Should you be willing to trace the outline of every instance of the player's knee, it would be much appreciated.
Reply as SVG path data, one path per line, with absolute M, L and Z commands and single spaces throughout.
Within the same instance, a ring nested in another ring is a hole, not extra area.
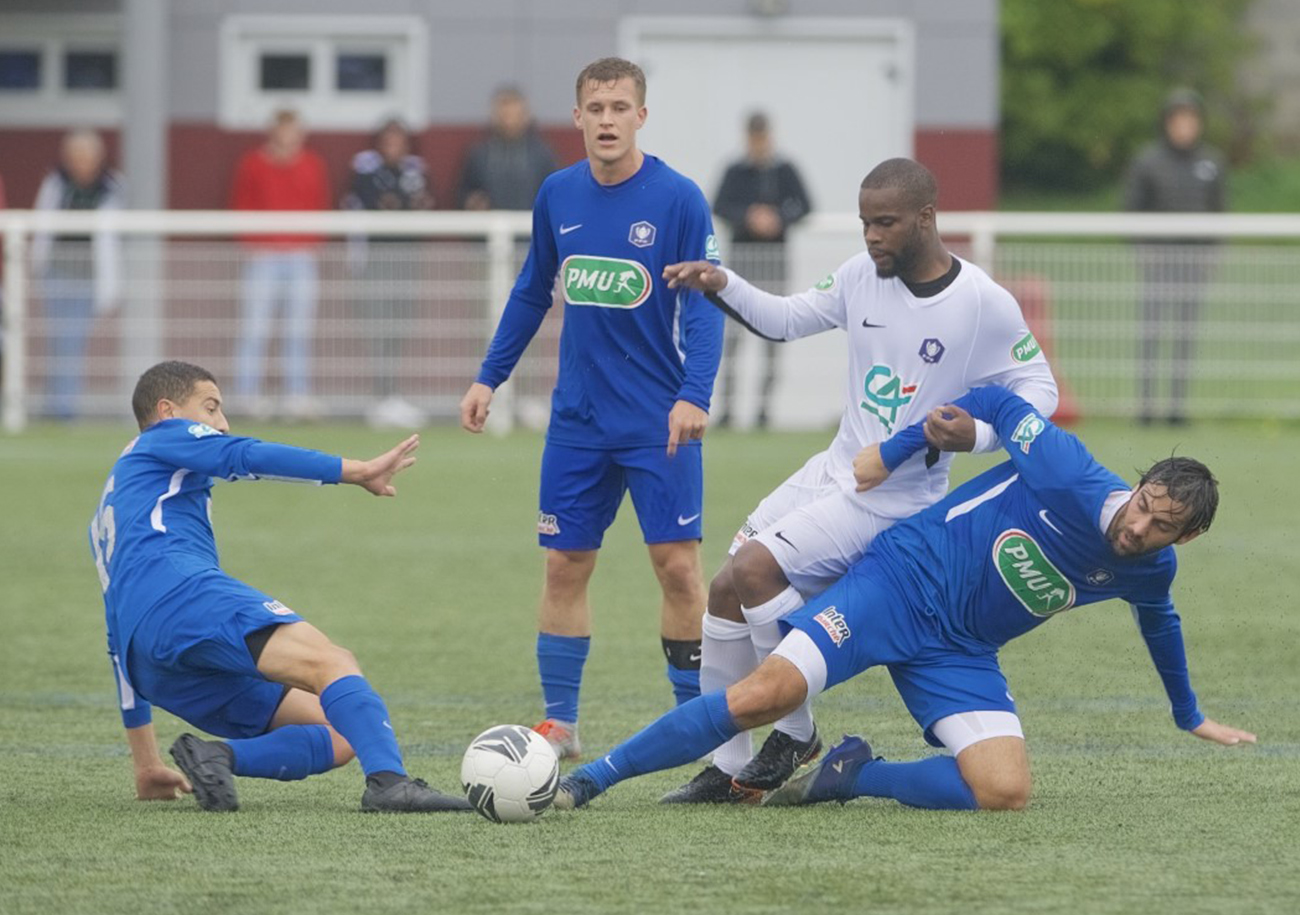
M 327 648 L 320 651 L 304 665 L 307 676 L 318 695 L 331 683 L 344 677 L 361 675 L 361 670 L 354 654 L 349 650 L 331 643 Z
M 975 780 L 970 786 L 980 809 L 994 811 L 1022 810 L 1029 804 L 1032 787 L 1032 781 L 1028 774 L 994 772 L 985 774 Z
M 735 592 L 744 606 L 756 606 L 776 596 L 788 586 L 788 582 L 781 568 L 770 551 L 758 541 L 749 541 L 742 546 L 732 558 L 731 575 Z
M 710 582 L 708 590 L 707 612 L 712 616 L 738 623 L 744 622 L 740 601 L 736 594 L 730 571 L 729 563 Z
M 695 556 L 674 553 L 657 563 L 655 570 L 664 592 L 669 595 L 685 599 L 694 596 L 697 600 L 702 587 L 702 578 L 698 562 Z
M 552 592 L 566 592 L 584 587 L 590 576 L 593 564 L 585 553 L 580 556 L 562 550 L 547 550 L 545 570 L 547 588 Z

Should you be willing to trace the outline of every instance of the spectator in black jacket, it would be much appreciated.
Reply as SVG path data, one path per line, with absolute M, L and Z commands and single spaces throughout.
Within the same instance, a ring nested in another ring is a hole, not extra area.
M 1146 425 L 1156 416 L 1156 398 L 1161 339 L 1167 332 L 1172 339 L 1172 363 L 1168 417 L 1170 424 L 1183 424 L 1187 418 L 1185 403 L 1191 368 L 1197 321 L 1211 264 L 1212 241 L 1182 238 L 1148 239 L 1137 247 L 1142 289 L 1140 316 L 1139 386 L 1140 392 L 1139 420 Z M 1171 93 L 1162 111 L 1159 139 L 1143 150 L 1130 166 L 1125 188 L 1125 208 L 1135 212 L 1219 212 L 1226 209 L 1224 157 L 1203 142 L 1204 110 L 1199 94 L 1182 88 Z
M 460 182 L 459 201 L 461 208 L 472 210 L 531 210 L 540 184 L 556 167 L 553 153 L 536 130 L 526 99 L 518 88 L 507 86 L 495 90 L 491 103 L 490 132 L 488 137 L 472 148 L 467 157 Z
M 371 346 L 375 398 L 365 414 L 368 422 L 376 428 L 417 428 L 425 424 L 426 414 L 404 396 L 401 374 L 403 346 L 414 335 L 415 313 L 421 290 L 420 268 L 424 247 L 416 237 L 351 238 L 348 257 L 354 272 L 362 278 L 361 322 Z M 353 158 L 349 190 L 341 203 L 344 209 L 391 211 L 427 210 L 434 206 L 424 160 L 413 153 L 410 133 L 401 121 L 389 120 L 377 132 L 372 149 L 360 152 Z
M 795 165 L 776 156 L 769 119 L 765 113 L 755 112 L 746 122 L 746 156 L 728 167 L 713 204 L 714 212 L 732 228 L 732 245 L 728 264 L 757 286 L 775 294 L 786 295 L 786 230 L 811 211 L 811 204 Z M 728 322 L 725 330 L 720 400 L 716 425 L 727 426 L 733 418 L 735 372 L 734 357 L 741 330 L 735 322 Z M 775 342 L 763 341 L 763 371 L 756 424 L 761 428 L 768 424 L 770 396 L 775 383 Z

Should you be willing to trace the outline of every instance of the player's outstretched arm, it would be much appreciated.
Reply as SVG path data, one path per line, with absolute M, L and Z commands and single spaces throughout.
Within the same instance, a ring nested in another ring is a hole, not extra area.
M 1192 729 L 1191 733 L 1205 740 L 1228 746 L 1233 746 L 1248 743 L 1252 744 L 1257 743 L 1257 736 L 1250 732 L 1227 726 L 1206 718 L 1200 725 Z
M 182 794 L 192 793 L 192 786 L 183 774 L 166 766 L 158 750 L 154 728 L 152 722 L 125 731 L 132 756 L 137 796 L 137 800 L 174 800 Z
M 343 459 L 340 482 L 358 485 L 377 496 L 396 496 L 396 489 L 391 484 L 392 478 L 398 473 L 412 466 L 416 460 L 413 452 L 419 447 L 419 434 L 413 434 L 385 453 L 366 461 Z
M 462 428 L 473 433 L 482 433 L 490 411 L 490 404 L 494 394 L 493 388 L 480 382 L 473 382 L 460 402 L 460 416 Z
M 682 262 L 666 266 L 663 271 L 663 277 L 668 283 L 670 289 L 685 287 L 705 293 L 718 293 L 726 287 L 728 280 L 726 272 L 717 264 L 708 260 Z

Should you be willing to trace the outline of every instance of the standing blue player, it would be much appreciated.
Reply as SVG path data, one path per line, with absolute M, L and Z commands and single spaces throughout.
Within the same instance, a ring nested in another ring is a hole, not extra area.
M 637 148 L 637 132 L 646 120 L 644 72 L 634 64 L 614 57 L 590 63 L 577 77 L 574 123 L 583 133 L 587 159 L 547 177 L 534 204 L 531 247 L 479 373 L 461 403 L 461 426 L 475 434 L 483 430 L 495 388 L 505 382 L 550 308 L 557 276 L 566 306 L 559 355 L 560 363 L 541 469 L 538 539 L 547 552 L 536 652 L 546 708 L 544 720 L 536 727 L 565 759 L 579 757 L 578 698 L 591 630 L 587 591 L 602 539 L 629 490 L 662 592 L 662 645 L 668 661 L 667 673 L 679 703 L 699 695 L 701 621 L 706 600 L 698 548 L 702 530 L 702 439 L 721 351 L 723 316 L 695 291 L 670 288 L 660 280 L 664 266 L 686 260 L 718 260 L 709 207 L 696 184 Z
M 306 482 L 354 484 L 377 496 L 395 496 L 392 477 L 413 464 L 418 435 L 365 462 L 231 435 L 215 377 L 199 366 L 173 361 L 154 365 L 139 378 L 131 403 L 141 431 L 114 464 L 90 527 L 90 542 L 104 595 L 109 652 L 134 765 L 138 799 L 172 799 L 191 790 L 204 810 L 227 811 L 238 809 L 235 775 L 295 781 L 358 759 L 367 779 L 361 810 L 401 812 L 463 811 L 473 809 L 461 798 L 447 796 L 408 776 L 384 702 L 362 675 L 355 658 L 278 600 L 228 576 L 220 569 L 210 517 L 212 484 L 217 480 L 273 479 Z M 226 741 L 207 741 L 184 733 L 169 750 L 182 773 L 169 769 L 160 758 L 152 722 L 151 703 Z
M 597 762 L 582 766 L 561 781 L 556 807 L 581 806 L 622 779 L 694 761 L 738 732 L 776 720 L 811 697 L 876 665 L 884 665 L 929 743 L 952 753 L 904 763 L 884 763 L 860 737 L 850 737 L 763 798 L 767 805 L 793 805 L 874 795 L 929 809 L 1020 809 L 1030 799 L 1031 779 L 1023 732 L 996 655 L 1001 645 L 1071 608 L 1118 597 L 1130 602 L 1180 728 L 1223 745 L 1255 742 L 1255 736 L 1204 717 L 1190 684 L 1179 619 L 1169 594 L 1177 565 L 1173 545 L 1188 543 L 1211 526 L 1218 502 L 1217 482 L 1204 464 L 1178 456 L 1155 463 L 1133 488 L 1094 459 L 1078 439 L 1053 425 L 1029 403 L 1004 388 L 992 386 L 973 390 L 881 444 L 865 449 L 854 464 L 860 490 L 872 489 L 907 461 L 923 460 L 928 438 L 937 441 L 952 423 L 979 419 L 992 424 L 1012 459 L 960 486 L 939 502 L 884 532 L 840 581 L 782 621 L 788 635 L 754 673 L 730 689 L 706 694 L 659 719 Z

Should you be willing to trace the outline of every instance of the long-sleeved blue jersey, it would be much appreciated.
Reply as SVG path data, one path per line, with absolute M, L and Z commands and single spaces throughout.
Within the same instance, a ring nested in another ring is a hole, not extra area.
M 550 308 L 557 275 L 566 306 L 559 353 L 560 367 L 553 395 L 548 440 L 560 445 L 610 449 L 664 444 L 667 434 L 667 418 L 675 401 L 685 400 L 707 411 L 721 354 L 723 316 L 698 293 L 686 289 L 670 290 L 662 278 L 663 267 L 680 261 L 718 258 L 709 208 L 697 185 L 656 158 L 646 154 L 642 168 L 630 179 L 612 186 L 598 184 L 586 159 L 546 178 L 534 205 L 531 247 L 476 380 L 495 389 L 507 379 Z
M 1131 485 L 1096 461 L 1077 438 L 1054 425 L 1020 397 L 1000 387 L 976 388 L 954 402 L 972 415 L 993 425 L 1012 459 L 963 484 L 933 506 L 885 531 L 872 545 L 883 566 L 916 596 L 920 609 L 935 620 L 952 643 L 980 652 L 999 646 L 1071 608 L 1114 598 L 1128 600 L 1168 695 L 1177 725 L 1188 730 L 1204 721 L 1190 685 L 1180 623 L 1169 593 L 1177 565 L 1173 546 L 1137 558 L 1116 555 L 1101 526 L 1108 497 L 1131 491 Z M 881 445 L 881 457 L 889 470 L 927 445 L 919 422 Z
M 108 649 L 120 689 L 130 689 L 124 674 L 128 646 L 137 625 L 145 615 L 191 576 L 220 569 L 210 516 L 211 490 L 214 480 L 274 479 L 337 484 L 342 470 L 341 458 L 314 451 L 223 434 L 206 424 L 174 418 L 150 426 L 128 445 L 111 470 L 89 529 L 90 545 L 104 594 Z M 123 696 L 123 718 L 129 728 L 149 721 L 148 705 L 130 702 Z

